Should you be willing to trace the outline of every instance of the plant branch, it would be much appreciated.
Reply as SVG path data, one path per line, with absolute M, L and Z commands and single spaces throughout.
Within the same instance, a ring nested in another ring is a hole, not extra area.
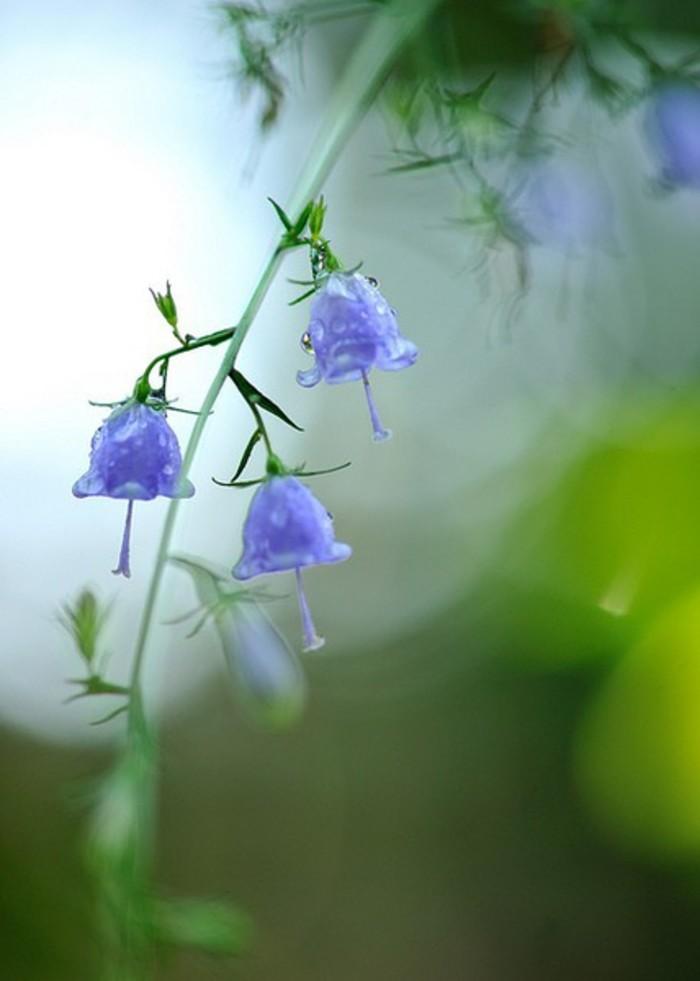
M 440 0 L 395 0 L 379 9 L 354 52 L 332 97 L 319 132 L 312 145 L 286 212 L 296 221 L 309 201 L 317 197 L 325 181 L 360 120 L 371 104 L 401 50 L 438 4 Z M 140 622 L 131 669 L 126 758 L 146 747 L 145 758 L 140 783 L 141 796 L 139 841 L 135 845 L 135 882 L 137 909 L 139 893 L 147 889 L 152 860 L 155 819 L 155 789 L 156 779 L 155 746 L 145 719 L 141 682 L 143 665 L 180 504 L 179 499 L 173 499 L 168 507 Z M 251 326 L 281 265 L 286 249 L 281 239 L 271 253 L 241 318 L 236 326 L 196 418 L 183 458 L 182 477 L 186 477 L 194 462 L 209 416 Z

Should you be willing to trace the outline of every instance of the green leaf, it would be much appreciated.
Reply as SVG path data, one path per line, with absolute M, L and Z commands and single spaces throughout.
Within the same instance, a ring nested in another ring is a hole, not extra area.
M 295 237 L 299 238 L 305 229 L 311 215 L 314 205 L 313 201 L 308 203 L 301 213 L 297 221 L 293 226 L 292 231 Z
M 424 170 L 453 163 L 459 160 L 461 155 L 458 153 L 450 153 L 437 156 L 422 156 L 406 163 L 393 166 L 382 172 L 386 175 L 407 173 Z
M 216 485 L 224 487 L 247 488 L 263 483 L 268 477 L 264 477 L 256 479 L 243 481 L 222 481 L 214 477 L 211 478 Z
M 220 901 L 196 899 L 154 899 L 151 906 L 151 927 L 157 941 L 163 944 L 197 948 L 212 954 L 222 956 L 238 954 L 249 947 L 252 937 L 252 922 L 246 914 L 227 903 Z
M 220 570 L 209 564 L 179 554 L 170 556 L 170 561 L 187 572 L 192 578 L 198 598 L 203 607 L 210 608 L 218 603 L 222 594 L 222 584 L 228 580 L 229 576 L 225 570 Z
M 129 706 L 126 704 L 118 707 L 104 716 L 89 723 L 92 726 L 99 726 L 108 723 L 128 711 Z
M 302 427 L 298 426 L 283 410 L 251 384 L 237 369 L 233 368 L 228 374 L 248 404 L 256 406 L 275 416 L 285 423 L 298 431 L 303 432 Z
M 165 295 L 155 291 L 151 288 L 148 288 L 158 309 L 164 318 L 172 328 L 176 329 L 178 322 L 177 308 L 171 290 L 171 285 L 169 281 L 166 281 L 166 290 Z
M 256 428 L 244 450 L 238 466 L 234 474 L 231 478 L 231 483 L 234 483 L 243 472 L 248 463 L 254 448 L 260 440 L 262 436 L 260 429 Z
M 295 299 L 289 302 L 288 306 L 294 306 L 302 302 L 311 296 L 316 292 L 316 286 L 306 292 Z
M 292 472 L 295 476 L 312 477 L 329 474 L 346 469 L 351 466 L 351 460 L 344 463 L 330 468 L 312 471 L 306 471 L 303 464 L 301 468 L 296 469 Z
M 124 686 L 108 682 L 99 675 L 94 674 L 84 679 L 69 679 L 68 683 L 83 686 L 84 690 L 70 697 L 67 701 L 68 703 L 77 699 L 93 695 L 114 695 L 128 698 L 130 694 L 130 689 Z
M 292 222 L 279 204 L 270 197 L 268 197 L 268 200 L 272 205 L 277 215 L 285 228 L 288 232 L 292 230 L 293 226 Z
M 309 219 L 309 230 L 313 238 L 318 238 L 323 228 L 327 207 L 324 197 L 322 195 L 318 201 L 312 204 Z
M 71 636 L 81 657 L 89 667 L 96 660 L 99 637 L 109 612 L 109 607 L 102 608 L 95 594 L 90 589 L 84 589 L 79 595 L 74 604 L 65 603 L 58 617 L 60 622 Z

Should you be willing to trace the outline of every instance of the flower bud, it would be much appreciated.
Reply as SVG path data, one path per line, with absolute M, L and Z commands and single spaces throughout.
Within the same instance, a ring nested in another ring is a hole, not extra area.
M 227 664 L 233 677 L 235 689 L 248 713 L 258 721 L 273 728 L 284 728 L 296 721 L 302 713 L 306 702 L 306 680 L 298 660 L 284 638 L 257 603 L 237 603 L 216 619 L 216 626 L 223 646 Z

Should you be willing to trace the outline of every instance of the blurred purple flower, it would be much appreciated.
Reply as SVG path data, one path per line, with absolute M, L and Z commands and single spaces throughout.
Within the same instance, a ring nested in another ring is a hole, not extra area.
M 524 175 L 521 187 L 514 200 L 514 220 L 526 239 L 538 244 L 569 252 L 581 247 L 603 244 L 612 238 L 612 219 L 613 209 L 611 197 L 603 182 L 592 172 L 570 161 L 545 160 L 533 165 Z
M 115 409 L 94 434 L 91 446 L 89 470 L 72 486 L 75 497 L 102 496 L 129 501 L 118 564 L 114 573 L 130 577 L 129 558 L 133 500 L 151 500 L 157 496 L 176 497 L 191 497 L 195 491 L 191 482 L 180 475 L 182 463 L 178 442 L 163 413 L 137 401 L 130 401 Z
M 336 541 L 331 516 L 305 485 L 291 475 L 276 475 L 267 479 L 255 492 L 243 529 L 243 555 L 233 570 L 234 579 L 245 580 L 263 574 L 295 570 L 298 596 L 306 650 L 317 649 L 323 645 L 323 639 L 317 635 L 303 587 L 300 570 L 306 566 L 335 563 L 347 559 L 351 554 L 351 546 Z
M 235 688 L 249 711 L 256 719 L 274 728 L 284 727 L 297 720 L 303 710 L 306 699 L 306 681 L 298 660 L 286 641 L 262 609 L 255 603 L 240 603 L 215 618 L 229 668 L 236 681 Z
M 678 82 L 662 84 L 651 99 L 646 120 L 646 130 L 658 158 L 661 181 L 668 186 L 700 188 L 700 89 L 688 83 Z
M 308 335 L 316 363 L 311 369 L 298 372 L 297 379 L 303 387 L 312 387 L 322 380 L 330 384 L 362 380 L 372 422 L 375 441 L 384 440 L 392 434 L 381 425 L 367 376 L 372 368 L 388 371 L 395 371 L 413 365 L 418 355 L 418 348 L 400 334 L 395 311 L 391 309 L 374 282 L 357 273 L 333 272 L 313 299 Z

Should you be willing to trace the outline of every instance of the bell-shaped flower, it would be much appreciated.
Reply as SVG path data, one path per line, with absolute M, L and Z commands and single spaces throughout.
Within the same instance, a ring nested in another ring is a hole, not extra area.
M 525 240 L 560 251 L 569 252 L 607 244 L 613 239 L 613 202 L 606 186 L 596 173 L 571 160 L 559 160 L 545 159 L 530 165 L 520 176 L 520 186 L 513 198 L 513 219 Z
M 381 425 L 367 376 L 372 368 L 388 371 L 395 371 L 413 365 L 418 355 L 418 348 L 400 334 L 395 312 L 382 295 L 374 281 L 356 273 L 332 272 L 314 297 L 307 334 L 310 349 L 316 358 L 312 369 L 298 372 L 297 379 L 303 387 L 312 387 L 322 380 L 330 384 L 362 380 L 366 394 L 375 440 L 384 440 L 392 434 Z
M 181 477 L 182 460 L 177 437 L 169 425 L 163 412 L 135 400 L 130 400 L 114 410 L 98 429 L 92 439 L 89 470 L 72 486 L 75 497 L 102 496 L 128 501 L 127 512 L 118 563 L 115 573 L 130 577 L 130 540 L 133 506 L 134 500 L 150 500 L 158 496 L 174 497 L 191 497 L 195 490 L 190 481 Z
M 658 159 L 660 167 L 659 177 L 662 183 L 670 187 L 700 188 L 700 89 L 688 82 L 677 81 L 660 85 L 651 101 L 646 120 L 646 130 Z
M 306 701 L 306 680 L 298 660 L 284 638 L 260 606 L 254 603 L 239 603 L 215 619 L 228 665 L 234 680 L 236 690 L 248 711 L 257 721 L 276 729 L 288 726 L 300 717 Z
M 307 566 L 336 563 L 347 559 L 351 554 L 351 546 L 336 541 L 331 516 L 308 488 L 292 475 L 283 474 L 269 476 L 255 493 L 243 529 L 243 555 L 232 571 L 235 579 L 246 580 L 259 575 L 293 570 L 296 576 L 297 590 L 305 644 L 304 650 L 319 649 L 325 642 L 316 632 L 302 584 L 301 569 Z

